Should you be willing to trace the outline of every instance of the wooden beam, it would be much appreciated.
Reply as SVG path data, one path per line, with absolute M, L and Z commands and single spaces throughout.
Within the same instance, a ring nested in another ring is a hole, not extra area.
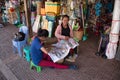
M 29 30 L 29 37 L 31 38 L 32 37 L 32 33 L 31 20 L 31 14 L 29 13 L 31 13 L 29 8 L 28 7 L 28 0 L 24 0 L 24 5 L 25 11 L 26 23 L 27 26 Z

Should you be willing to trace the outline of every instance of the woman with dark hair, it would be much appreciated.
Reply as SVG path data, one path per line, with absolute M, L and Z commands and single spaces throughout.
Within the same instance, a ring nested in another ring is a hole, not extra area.
M 69 20 L 69 16 L 68 15 L 64 15 L 62 18 L 62 23 L 61 24 L 57 26 L 55 33 L 56 38 L 57 36 L 58 41 L 63 40 L 68 40 L 69 38 L 73 38 L 73 34 L 72 27 L 68 24 Z M 73 55 L 76 59 L 77 55 L 77 48 L 78 47 L 74 48 L 74 53 L 76 54 L 72 54 L 72 57 L 70 53 L 69 55 L 70 55 L 68 59 L 65 60 L 72 62 L 76 61 L 73 59 L 72 60 Z M 70 58 L 72 59 L 69 59 Z
M 62 39 L 67 40 L 71 37 L 73 37 L 73 33 L 71 25 L 70 27 L 68 23 L 69 21 L 69 16 L 65 15 L 62 17 L 62 23 L 59 25 L 58 26 L 55 32 L 55 36 L 58 38 L 58 42 L 60 40 L 64 40 Z
M 31 44 L 31 56 L 32 60 L 35 65 L 38 65 L 42 67 L 50 67 L 64 69 L 76 69 L 76 66 L 74 65 L 71 66 L 54 63 L 53 60 L 52 62 L 49 56 L 48 55 L 48 51 L 43 47 L 42 43 L 46 38 L 47 36 L 48 38 L 48 34 L 49 34 L 47 30 L 43 29 L 39 29 L 37 33 L 37 37 L 36 35 L 35 37 Z M 44 54 L 46 54 L 48 58 L 45 58 L 44 60 Z

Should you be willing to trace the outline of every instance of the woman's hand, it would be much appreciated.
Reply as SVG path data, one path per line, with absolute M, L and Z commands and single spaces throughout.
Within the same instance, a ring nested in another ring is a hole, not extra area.
M 71 37 L 65 36 L 65 40 L 67 40 Z

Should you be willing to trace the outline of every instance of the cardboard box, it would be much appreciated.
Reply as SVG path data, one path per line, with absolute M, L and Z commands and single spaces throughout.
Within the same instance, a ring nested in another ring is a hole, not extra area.
M 61 7 L 59 2 L 55 2 L 47 1 L 45 3 L 45 12 L 47 13 L 52 12 L 56 14 L 57 15 L 61 14 L 60 13 L 60 7 Z
M 45 8 L 41 8 L 41 15 L 45 15 L 46 13 L 45 12 Z

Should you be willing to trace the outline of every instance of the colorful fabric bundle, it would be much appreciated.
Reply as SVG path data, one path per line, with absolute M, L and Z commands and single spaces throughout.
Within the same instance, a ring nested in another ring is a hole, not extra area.
M 102 6 L 103 5 L 99 2 L 97 2 L 95 6 L 95 10 L 96 16 L 100 16 L 101 10 L 100 9 Z

